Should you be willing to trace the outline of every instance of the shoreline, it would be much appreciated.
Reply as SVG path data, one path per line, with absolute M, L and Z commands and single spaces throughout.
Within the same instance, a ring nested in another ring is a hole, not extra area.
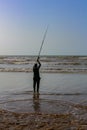
M 77 130 L 86 130 L 87 128 L 87 120 L 80 120 L 82 119 L 77 120 L 77 118 L 71 114 L 52 114 L 38 113 L 40 112 L 36 113 L 17 113 L 4 110 L 0 110 L 0 130 L 10 130 L 8 129 L 15 130 L 35 130 L 33 129 L 38 130 L 65 130 L 70 129 L 75 130 L 79 129 Z
M 79 103 L 72 103 L 65 101 L 60 100 L 56 101 L 48 100 L 41 100 L 37 98 L 38 99 L 34 98 L 30 100 L 22 100 L 10 101 L 3 104 L 7 104 L 7 108 L 5 107 L 0 107 L 0 130 L 69 130 L 67 129 L 76 130 L 86 130 L 87 128 L 87 106 Z M 17 104 L 19 104 L 21 108 L 19 110 L 19 108 L 17 109 Z M 33 100 L 33 106 L 31 103 Z M 14 109 L 14 105 L 15 107 L 16 109 Z M 31 107 L 32 105 L 32 109 Z M 24 108 L 24 112 L 23 110 Z M 33 112 L 32 110 L 33 108 Z M 29 111 L 26 111 L 27 110 Z
M 67 70 L 69 71 L 59 70 L 51 70 L 45 71 L 47 70 L 43 70 L 39 72 L 42 73 L 49 73 L 47 74 L 52 73 L 56 74 L 55 73 L 57 74 L 58 73 L 62 74 L 60 73 L 64 74 L 62 73 L 67 74 L 87 74 L 87 70 L 76 70 L 78 71 L 74 70 L 76 71 L 69 70 L 71 71 Z M 11 72 L 16 73 L 16 72 L 25 73 L 33 73 L 32 70 L 28 69 L 29 70 L 25 69 L 27 70 L 21 69 L 16 70 L 18 69 L 9 69 L 11 70 L 5 69 L 0 69 L 0 72 L 9 72 L 7 73 Z

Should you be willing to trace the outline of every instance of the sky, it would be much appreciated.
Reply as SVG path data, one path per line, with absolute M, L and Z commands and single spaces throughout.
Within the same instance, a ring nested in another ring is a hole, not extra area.
M 39 50 L 42 42 L 43 36 L 48 25 L 50 25 L 49 26 L 45 40 L 43 46 L 41 53 L 41 55 L 87 55 L 87 0 L 0 0 L 0 55 L 38 55 Z

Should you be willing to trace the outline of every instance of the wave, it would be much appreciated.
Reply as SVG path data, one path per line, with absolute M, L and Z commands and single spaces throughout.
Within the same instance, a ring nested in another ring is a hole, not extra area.
M 44 91 L 40 92 L 41 97 L 42 96 L 46 95 L 50 96 L 54 95 L 55 96 L 61 96 L 59 95 L 64 96 L 62 95 L 67 96 L 73 96 L 71 95 L 75 96 L 74 95 L 78 96 L 83 95 L 87 95 L 87 93 L 83 93 L 77 92 L 73 93 L 75 92 L 71 93 L 63 93 L 49 92 L 45 92 Z M 10 95 L 33 95 L 33 91 L 22 91 L 20 92 L 11 92 Z
M 58 73 L 67 72 L 82 72 L 87 73 L 87 56 L 82 57 L 80 56 L 43 56 L 40 58 L 42 66 L 41 68 L 41 72 L 58 72 L 56 73 L 60 72 Z M 35 56 L 1 56 L 0 59 L 0 72 L 31 72 L 34 64 L 36 60 L 37 57 Z

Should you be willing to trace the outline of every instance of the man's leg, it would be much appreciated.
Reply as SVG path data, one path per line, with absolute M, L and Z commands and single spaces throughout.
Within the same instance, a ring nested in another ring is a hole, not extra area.
M 33 83 L 33 90 L 35 94 L 36 83 L 36 80 L 34 78 Z
M 39 93 L 39 91 L 40 79 L 37 81 L 37 93 Z

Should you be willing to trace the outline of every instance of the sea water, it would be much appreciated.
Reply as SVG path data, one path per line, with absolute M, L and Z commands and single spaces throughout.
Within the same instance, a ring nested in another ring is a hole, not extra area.
M 73 73 L 82 72 L 87 73 L 87 56 L 41 56 L 40 60 L 42 65 L 41 70 L 41 72 L 54 72 L 58 73 L 57 72 L 61 73 L 62 71 L 62 73 L 67 72 L 67 73 L 69 72 Z M 12 72 L 32 72 L 32 68 L 34 64 L 36 61 L 37 57 L 35 56 L 0 56 L 0 71 L 9 72 L 9 71 Z
M 32 68 L 36 57 L 22 57 L 16 56 L 15 58 L 14 56 L 8 57 L 7 56 L 2 58 L 1 57 L 0 72 L 0 107 L 7 110 L 21 112 L 39 112 L 37 111 L 45 112 L 50 113 L 48 112 L 55 113 L 75 113 L 75 114 L 79 113 L 79 115 L 84 117 L 85 118 L 87 117 L 86 113 L 87 113 L 86 109 L 85 109 L 87 105 L 87 57 L 66 57 L 42 57 L 41 60 L 42 66 L 40 72 L 41 79 L 40 84 L 40 95 L 34 95 L 33 92 L 33 77 Z M 80 114 L 84 112 L 84 116 Z
M 40 97 L 39 95 L 40 100 L 50 102 L 48 101 L 53 101 L 53 103 L 59 101 L 64 101 L 68 102 L 85 104 L 86 106 L 87 100 L 87 75 L 85 74 L 78 74 L 74 73 L 74 74 L 53 73 L 41 73 L 40 91 Z M 14 100 L 16 104 L 18 102 L 16 101 L 25 102 L 21 105 L 25 104 L 24 105 L 22 109 L 26 106 L 26 109 L 28 104 L 25 103 L 28 101 L 32 101 L 33 97 L 33 73 L 17 72 L 0 72 L 0 105 L 3 106 L 6 104 L 5 108 L 8 108 L 8 110 L 10 106 L 12 111 L 12 109 L 11 104 L 8 104 L 14 102 Z M 15 110 L 18 105 L 19 107 L 19 104 L 15 105 L 13 105 L 13 107 Z M 31 102 L 30 104 L 32 104 Z

